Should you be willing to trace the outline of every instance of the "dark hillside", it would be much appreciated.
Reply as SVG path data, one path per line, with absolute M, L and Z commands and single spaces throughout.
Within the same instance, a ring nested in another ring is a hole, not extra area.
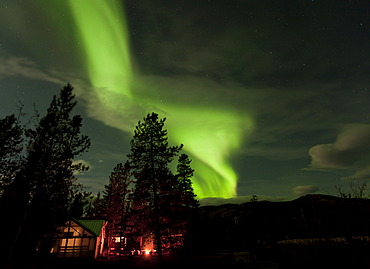
M 306 195 L 295 200 L 286 202 L 250 202 L 238 205 L 234 204 L 228 204 L 217 206 L 206 206 L 199 208 L 199 215 L 196 226 L 196 238 L 198 250 L 211 252 L 225 250 L 248 249 L 263 245 L 272 245 L 281 240 L 300 238 L 325 238 L 359 236 L 370 235 L 370 199 L 347 199 L 324 195 Z

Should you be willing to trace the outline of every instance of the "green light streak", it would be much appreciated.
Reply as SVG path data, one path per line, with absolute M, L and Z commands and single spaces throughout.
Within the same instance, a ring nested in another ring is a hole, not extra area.
M 90 80 L 101 100 L 108 104 L 112 100 L 106 99 L 107 91 L 131 97 L 130 86 L 133 77 L 126 21 L 121 3 L 121 1 L 109 0 L 110 1 L 98 0 L 69 0 L 68 2 L 77 26 L 78 31 L 77 36 L 81 38 L 82 47 L 85 54 L 86 64 Z
M 237 181 L 237 176 L 229 162 L 230 155 L 241 145 L 244 130 L 251 130 L 253 126 L 252 119 L 226 109 L 204 107 L 200 104 L 191 104 L 181 103 L 181 99 L 169 104 L 164 104 L 157 98 L 152 98 L 159 95 L 150 84 L 140 82 L 140 76 L 134 74 L 131 61 L 127 25 L 124 15 L 124 11 L 120 1 L 112 0 L 69 0 L 68 4 L 74 18 L 77 30 L 76 35 L 80 39 L 85 58 L 88 75 L 96 96 L 100 103 L 104 105 L 105 111 L 119 113 L 124 113 L 121 104 L 123 100 L 128 104 L 140 104 L 145 103 L 143 110 L 148 112 L 155 111 L 162 117 L 166 117 L 169 137 L 174 144 L 185 144 L 184 148 L 193 160 L 192 165 L 195 170 L 193 181 L 195 191 L 199 198 L 210 197 L 220 197 L 229 198 L 236 195 Z M 140 94 L 134 91 L 138 89 L 133 85 L 141 85 Z M 105 122 L 107 117 L 99 118 L 110 126 L 115 124 Z M 134 119 L 137 123 L 144 115 L 140 115 Z M 123 97 L 123 99 L 117 99 L 117 95 Z M 125 129 L 117 125 L 114 127 Z
M 242 127 L 250 130 L 253 124 L 251 119 L 247 119 L 229 111 L 197 107 L 163 106 L 163 110 L 168 111 L 168 124 L 169 138 L 173 140 L 176 144 L 182 143 L 185 145 L 184 149 L 189 152 L 194 160 L 192 164 L 195 170 L 195 179 L 193 183 L 197 195 L 201 197 L 220 197 L 229 198 L 236 195 L 237 181 L 237 176 L 228 161 L 231 154 L 235 150 L 241 145 Z

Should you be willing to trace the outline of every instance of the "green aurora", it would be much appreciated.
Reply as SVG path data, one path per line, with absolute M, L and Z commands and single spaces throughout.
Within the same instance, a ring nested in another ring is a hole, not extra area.
M 171 84 L 153 85 L 146 80 L 135 70 L 130 50 L 129 32 L 123 7 L 120 1 L 111 0 L 107 1 L 99 0 L 69 0 L 68 5 L 74 19 L 76 38 L 80 40 L 83 56 L 94 97 L 105 110 L 117 113 L 131 113 L 132 121 L 125 126 L 106 122 L 106 116 L 97 117 L 107 124 L 132 133 L 133 123 L 142 118 L 144 114 L 153 111 L 157 112 L 160 116 L 167 118 L 166 126 L 172 144 L 184 144 L 184 149 L 193 160 L 192 165 L 195 170 L 193 181 L 193 186 L 199 198 L 210 197 L 217 197 L 230 198 L 237 195 L 237 175 L 230 163 L 231 154 L 241 146 L 242 139 L 253 127 L 253 121 L 250 116 L 238 114 L 230 107 L 214 105 L 207 107 L 198 103 L 182 100 L 180 95 L 175 102 L 163 102 L 161 86 L 170 91 Z M 134 108 L 142 113 L 127 112 Z M 129 108 L 121 108 L 125 103 Z
M 264 1 L 242 0 L 225 1 L 99 0 L 38 0 L 26 1 L 0 0 L 0 111 L 2 115 L 17 114 L 21 102 L 26 124 L 35 115 L 34 106 L 41 113 L 46 110 L 53 95 L 69 81 L 74 87 L 79 102 L 76 112 L 84 118 L 82 130 L 93 142 L 89 152 L 80 156 L 80 161 L 90 166 L 90 170 L 78 175 L 78 181 L 94 193 L 100 192 L 117 162 L 124 162 L 129 150 L 134 126 L 148 113 L 153 111 L 167 118 L 166 125 L 171 145 L 184 144 L 184 151 L 190 156 L 195 173 L 193 180 L 199 198 L 237 196 L 231 199 L 201 199 L 202 205 L 222 203 L 249 202 L 251 195 L 258 195 L 260 200 L 289 200 L 308 193 L 337 194 L 336 186 L 342 185 L 347 191 L 347 180 L 370 181 L 369 164 L 370 156 L 364 151 L 369 146 L 370 103 L 370 52 L 370 18 L 368 14 L 368 1 Z

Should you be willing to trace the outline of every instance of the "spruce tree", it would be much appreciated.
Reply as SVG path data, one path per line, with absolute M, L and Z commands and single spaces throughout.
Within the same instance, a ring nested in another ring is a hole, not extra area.
M 98 220 L 107 219 L 106 210 L 107 209 L 106 200 L 100 192 L 99 192 L 95 195 L 94 195 L 90 201 L 88 206 L 87 207 L 86 218 Z
M 193 218 L 197 208 L 199 207 L 199 202 L 196 198 L 192 185 L 191 178 L 193 177 L 194 169 L 191 168 L 191 160 L 187 154 L 181 154 L 178 159 L 177 169 L 176 178 L 177 176 L 176 197 L 176 205 L 174 211 L 174 224 L 171 228 L 173 229 L 173 234 L 178 234 L 177 238 L 173 236 L 169 238 L 172 239 L 171 245 L 181 244 L 185 244 L 184 242 L 187 238 L 187 245 L 191 245 L 191 230 Z
M 90 203 L 92 198 L 92 194 L 93 193 L 85 191 L 76 189 L 75 190 L 71 190 L 68 205 L 69 203 L 68 214 L 69 217 L 78 219 L 86 217 L 88 212 Z
M 157 113 L 151 113 L 146 116 L 143 122 L 139 121 L 134 132 L 133 138 L 131 141 L 131 152 L 128 156 L 128 161 L 130 162 L 135 180 L 135 187 L 133 201 L 133 209 L 136 214 L 135 225 L 141 234 L 146 238 L 154 237 L 155 248 L 160 256 L 162 252 L 162 227 L 164 224 L 166 216 L 166 208 L 169 202 L 166 198 L 176 184 L 176 179 L 168 167 L 183 146 L 169 146 L 168 141 L 167 132 L 164 128 L 165 118 L 159 119 Z
M 191 180 L 194 171 L 191 167 L 191 161 L 186 154 L 181 154 L 178 159 L 176 174 L 174 176 L 174 182 L 170 192 L 167 193 L 166 198 L 166 206 L 165 208 L 167 212 L 164 214 L 166 217 L 163 227 L 163 245 L 165 245 L 169 248 L 176 248 L 184 246 L 184 240 L 189 237 L 191 222 L 196 209 L 198 208 L 199 204 L 193 189 Z
M 13 181 L 20 167 L 21 163 L 21 153 L 23 149 L 22 141 L 23 143 L 23 129 L 20 124 L 16 116 L 13 114 L 0 119 L 0 199 L 5 190 Z
M 192 185 L 191 179 L 193 176 L 194 171 L 191 167 L 191 161 L 187 154 L 181 154 L 178 159 L 177 170 L 177 174 L 176 174 L 178 182 L 178 192 L 181 198 L 179 199 L 181 202 L 181 208 L 188 212 L 199 207 L 199 203 L 194 192 Z
M 118 247 L 119 254 L 121 254 L 121 250 L 124 246 L 123 245 L 123 238 L 128 236 L 125 233 L 127 224 L 128 216 L 131 204 L 132 181 L 130 173 L 130 166 L 127 161 L 124 165 L 120 163 L 116 165 L 109 178 L 109 184 L 105 186 L 105 190 L 104 197 L 106 205 L 106 218 L 108 222 L 107 228 L 108 244 L 112 244 L 112 242 L 115 242 L 115 246 Z M 108 247 L 110 250 L 113 246 L 113 245 Z

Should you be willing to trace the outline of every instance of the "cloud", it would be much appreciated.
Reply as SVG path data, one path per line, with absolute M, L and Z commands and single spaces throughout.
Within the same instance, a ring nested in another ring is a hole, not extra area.
M 145 110 L 136 102 L 128 98 L 124 94 L 115 93 L 103 88 L 99 89 L 94 89 L 87 86 L 80 88 L 79 92 L 76 92 L 78 97 L 82 98 L 85 101 L 86 109 L 88 116 L 98 120 L 108 126 L 116 128 L 128 132 L 132 132 L 138 120 L 145 114 Z
M 353 167 L 363 161 L 370 154 L 370 124 L 349 124 L 344 127 L 337 137 L 336 142 L 329 144 L 320 144 L 313 147 L 309 150 L 309 154 L 311 157 L 311 163 L 306 170 L 319 170 L 342 169 Z
M 13 77 L 17 77 L 54 83 L 58 85 L 65 85 L 67 80 L 73 84 L 77 96 L 85 101 L 86 109 L 88 116 L 92 117 L 99 120 L 109 126 L 128 131 L 132 131 L 138 118 L 144 114 L 143 110 L 140 105 L 130 100 L 125 95 L 112 93 L 103 88 L 99 89 L 94 89 L 81 79 L 77 78 L 76 76 L 65 72 L 49 71 L 45 71 L 33 61 L 27 58 L 9 55 L 3 52 L 0 56 L 0 78 Z M 104 98 L 99 98 L 99 96 L 104 96 Z
M 302 196 L 309 193 L 314 193 L 318 191 L 320 189 L 316 186 L 312 185 L 300 185 L 302 186 L 297 186 L 292 189 L 294 194 L 294 195 L 298 196 Z
M 130 100 L 125 96 L 121 94 L 115 94 L 103 88 L 95 89 L 82 79 L 76 77 L 76 74 L 72 75 L 66 72 L 52 71 L 46 71 L 33 61 L 27 58 L 10 55 L 6 53 L 0 53 L 0 78 L 13 77 L 17 77 L 54 83 L 58 85 L 65 85 L 66 81 L 70 81 L 73 85 L 77 96 L 83 100 L 86 107 L 87 115 L 91 117 L 99 120 L 108 126 L 118 128 L 127 131 L 132 131 L 137 121 L 144 113 L 142 108 L 136 103 Z M 104 99 L 100 97 L 104 95 Z
M 347 177 L 344 177 L 341 179 L 346 180 L 365 180 L 370 180 L 370 166 L 360 169 L 357 171 L 351 176 Z
M 60 85 L 66 82 L 54 74 L 48 72 L 42 71 L 38 65 L 32 61 L 26 58 L 14 56 L 10 56 L 2 54 L 0 57 L 0 77 L 6 77 L 19 76 L 30 79 L 37 80 L 45 81 L 55 83 Z

